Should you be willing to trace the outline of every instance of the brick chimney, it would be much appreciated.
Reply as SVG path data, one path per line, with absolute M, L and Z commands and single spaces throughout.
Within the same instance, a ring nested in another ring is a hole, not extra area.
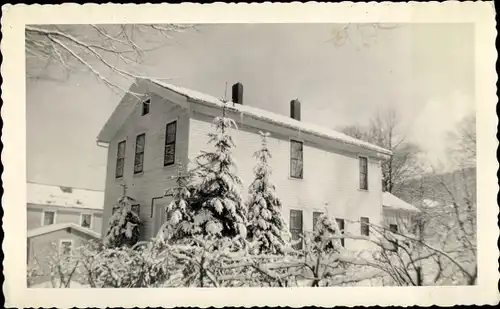
M 301 119 L 301 114 L 300 101 L 297 99 L 290 101 L 290 117 L 296 120 L 300 121 Z
M 243 104 L 243 85 L 239 82 L 232 86 L 232 102 L 238 104 Z

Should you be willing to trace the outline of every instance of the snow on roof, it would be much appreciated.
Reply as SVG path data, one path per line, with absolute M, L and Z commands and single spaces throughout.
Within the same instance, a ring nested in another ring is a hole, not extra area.
M 101 210 L 103 209 L 104 201 L 104 192 L 95 190 L 83 189 L 61 186 L 32 183 L 27 182 L 27 203 L 33 204 L 44 205 L 67 207 L 83 208 Z
M 416 207 L 408 203 L 388 192 L 383 192 L 382 199 L 383 206 L 396 209 L 400 209 L 415 212 L 420 212 L 420 210 Z
M 344 134 L 325 127 L 299 121 L 289 117 L 246 105 L 238 104 L 233 104 L 231 108 L 245 115 L 254 117 L 258 119 L 284 126 L 326 138 L 361 147 L 367 149 L 378 152 L 383 154 L 390 155 L 391 151 L 363 141 L 356 139 Z M 166 83 L 157 80 L 149 79 L 151 82 L 175 92 L 192 100 L 211 105 L 221 106 L 224 104 L 221 100 L 207 94 Z
M 28 231 L 27 236 L 29 238 L 61 230 L 68 228 L 71 228 L 91 236 L 97 239 L 100 239 L 101 235 L 98 233 L 94 231 L 87 228 L 82 227 L 74 223 L 62 223 L 58 224 L 55 224 L 44 226 L 38 228 L 32 229 Z

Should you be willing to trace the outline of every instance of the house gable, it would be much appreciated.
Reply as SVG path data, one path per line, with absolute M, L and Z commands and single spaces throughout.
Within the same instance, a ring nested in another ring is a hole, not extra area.
M 127 194 L 135 199 L 140 207 L 140 214 L 141 220 L 144 224 L 141 233 L 148 236 L 153 232 L 149 223 L 152 219 L 152 197 L 158 197 L 162 195 L 165 189 L 172 186 L 171 176 L 177 172 L 177 164 L 182 163 L 187 166 L 187 150 L 189 139 L 189 110 L 185 96 L 181 97 L 173 92 L 159 87 L 153 84 L 147 84 L 148 88 L 144 87 L 144 98 L 150 99 L 149 113 L 143 116 L 141 104 L 137 104 L 128 110 L 128 115 L 117 128 L 115 133 L 105 133 L 112 137 L 108 142 L 108 153 L 106 177 L 105 204 L 102 233 L 106 232 L 108 221 L 112 214 L 112 207 L 123 194 L 123 185 L 127 185 Z M 176 122 L 174 164 L 165 165 L 165 149 L 167 125 Z M 142 171 L 134 170 L 135 161 L 137 136 L 145 134 L 144 148 L 142 154 Z M 125 141 L 125 148 L 123 162 L 123 175 L 116 176 L 118 143 Z
M 100 142 L 109 143 L 115 137 L 117 133 L 127 120 L 135 113 L 140 113 L 141 107 L 140 103 L 155 95 L 164 99 L 164 102 L 168 102 L 179 106 L 183 108 L 189 108 L 186 97 L 169 90 L 147 80 L 141 79 L 137 79 L 131 86 L 128 91 L 121 100 L 106 123 L 105 124 L 97 137 L 97 141 Z M 148 115 L 150 115 L 154 112 L 152 107 Z

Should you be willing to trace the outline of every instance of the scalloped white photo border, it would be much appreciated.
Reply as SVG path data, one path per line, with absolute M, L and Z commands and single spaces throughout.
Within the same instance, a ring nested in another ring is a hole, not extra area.
M 154 307 L 195 306 L 199 307 L 248 306 L 311 306 L 398 305 L 443 306 L 499 303 L 500 297 L 497 288 L 499 278 L 498 267 L 499 253 L 497 243 L 499 232 L 497 224 L 498 206 L 496 200 L 498 190 L 496 174 L 498 167 L 496 152 L 498 145 L 496 137 L 497 116 L 495 110 L 498 99 L 495 92 L 497 76 L 495 66 L 497 55 L 495 44 L 496 34 L 493 2 L 461 2 L 451 1 L 442 3 L 395 3 L 383 2 L 357 3 L 347 2 L 332 4 L 319 3 L 257 4 L 183 4 L 179 5 L 161 4 L 122 4 L 3 5 L 1 51 L 4 59 L 1 65 L 2 87 L 3 150 L 1 157 L 4 170 L 2 176 L 4 192 L 2 199 L 4 240 L 2 246 L 5 256 L 3 264 L 5 280 L 3 288 L 7 307 Z M 477 286 L 435 287 L 351 287 L 323 288 L 252 288 L 206 289 L 186 288 L 164 289 L 27 289 L 26 284 L 26 109 L 24 40 L 25 24 L 163 23 L 296 23 L 341 22 L 452 23 L 475 23 L 475 85 L 478 144 L 477 170 L 478 234 L 478 282 Z

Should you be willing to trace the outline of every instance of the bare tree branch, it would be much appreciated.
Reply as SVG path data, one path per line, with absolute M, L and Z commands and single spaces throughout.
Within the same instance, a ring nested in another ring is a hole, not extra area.
M 373 23 L 355 24 L 350 23 L 343 25 L 339 25 L 333 28 L 331 36 L 326 42 L 333 43 L 336 47 L 340 47 L 344 46 L 348 43 L 357 49 L 364 48 L 368 48 L 377 43 L 378 38 L 382 32 L 396 29 L 400 27 L 400 24 L 389 24 Z
M 27 77 L 32 78 L 48 78 L 53 79 L 56 75 L 54 70 L 63 72 L 66 79 L 74 70 L 83 69 L 89 71 L 99 80 L 114 91 L 125 92 L 130 92 L 119 84 L 110 73 L 123 80 L 133 80 L 137 78 L 169 79 L 173 77 L 153 77 L 135 73 L 131 69 L 135 66 L 141 64 L 147 52 L 163 47 L 172 39 L 172 34 L 182 32 L 194 27 L 194 25 L 178 25 L 174 24 L 158 25 L 126 24 L 128 25 L 71 25 L 61 26 L 39 25 L 28 25 L 25 29 L 25 39 L 27 63 Z M 112 58 L 118 60 L 113 63 Z
M 415 144 L 407 142 L 404 135 L 399 134 L 401 119 L 396 111 L 391 108 L 382 112 L 377 112 L 370 120 L 368 126 L 357 125 L 353 125 L 341 128 L 342 132 L 353 137 L 376 145 L 391 150 L 394 154 L 382 164 L 383 182 L 383 186 L 384 190 L 392 193 L 399 193 L 402 184 L 409 179 L 413 178 L 421 172 L 421 167 L 418 158 L 421 149 Z

